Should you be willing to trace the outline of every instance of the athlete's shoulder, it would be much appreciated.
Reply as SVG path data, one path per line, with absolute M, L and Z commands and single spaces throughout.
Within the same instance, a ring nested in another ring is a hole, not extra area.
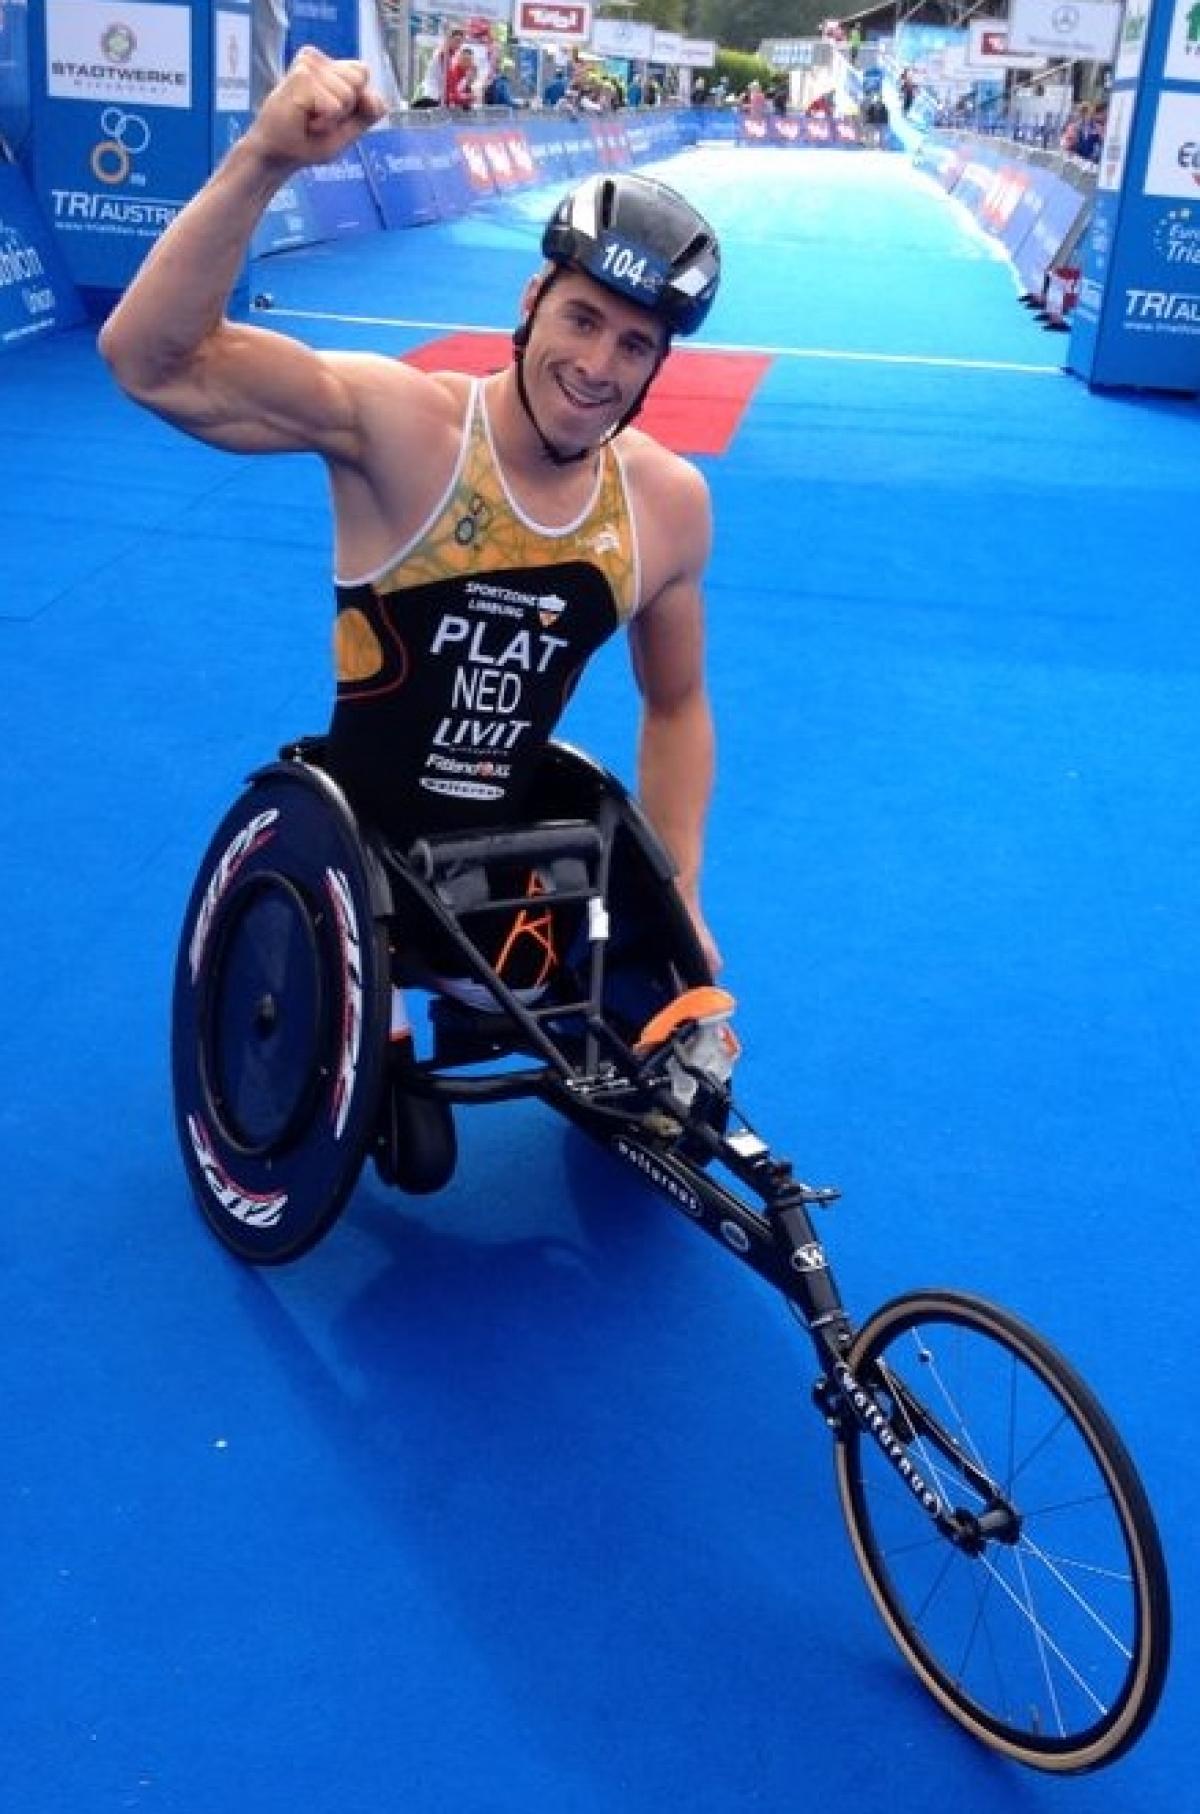
M 658 508 L 707 511 L 709 505 L 709 489 L 706 479 L 694 463 L 670 449 L 644 431 L 631 427 L 622 433 L 617 442 L 632 491 L 639 502 Z
M 617 443 L 627 472 L 635 484 L 656 490 L 664 487 L 694 497 L 707 497 L 709 484 L 698 466 L 645 432 L 644 428 L 625 428 Z

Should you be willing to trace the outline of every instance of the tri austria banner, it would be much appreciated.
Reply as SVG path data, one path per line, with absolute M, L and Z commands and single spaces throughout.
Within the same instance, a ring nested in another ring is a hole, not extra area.
M 1079 302 L 1073 314 L 1067 368 L 1097 388 L 1137 388 L 1200 394 L 1200 0 L 1127 0 L 1118 43 L 1092 229 L 1085 250 Z
M 35 194 L 76 286 L 104 298 L 123 290 L 150 247 L 239 136 L 250 119 L 250 0 L 125 0 L 116 8 L 107 0 L 46 0 L 32 10 L 30 56 L 32 111 L 30 166 Z

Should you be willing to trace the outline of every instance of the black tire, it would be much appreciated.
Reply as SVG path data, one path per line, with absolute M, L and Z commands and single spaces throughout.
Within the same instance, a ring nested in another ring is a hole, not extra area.
M 390 978 L 382 886 L 374 877 L 352 816 L 332 782 L 301 762 L 289 762 L 262 770 L 223 819 L 201 864 L 184 919 L 173 996 L 172 1066 L 177 1134 L 197 1201 L 214 1235 L 240 1258 L 265 1265 L 292 1260 L 311 1248 L 335 1222 L 359 1174 L 378 1118 L 390 1002 Z
M 1152 1717 L 1162 1692 L 1170 1651 L 1170 1598 L 1162 1549 L 1145 1491 L 1118 1433 L 1088 1387 L 1048 1342 L 1009 1311 L 967 1294 L 933 1290 L 898 1297 L 875 1313 L 858 1333 L 848 1357 L 849 1367 L 889 1411 L 888 1442 L 899 1443 L 921 1483 L 972 1523 L 988 1502 L 946 1443 L 918 1430 L 921 1408 L 997 1486 L 1016 1517 L 997 1513 L 991 1531 L 977 1533 L 975 1554 L 943 1537 L 875 1439 L 856 1424 L 843 1431 L 836 1446 L 837 1487 L 855 1555 L 879 1611 L 903 1655 L 945 1710 L 975 1738 L 1025 1765 L 1065 1774 L 1109 1765 L 1133 1745 Z

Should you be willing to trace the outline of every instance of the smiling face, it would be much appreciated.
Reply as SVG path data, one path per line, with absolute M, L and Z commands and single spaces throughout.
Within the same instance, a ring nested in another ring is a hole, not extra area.
M 617 296 L 580 271 L 559 271 L 539 303 L 538 294 L 546 280 L 546 272 L 531 282 L 522 301 L 526 318 L 537 303 L 533 327 L 523 358 L 524 378 L 532 410 L 544 434 L 556 445 L 568 451 L 597 446 L 640 397 L 667 351 L 667 336 L 661 323 L 648 311 Z

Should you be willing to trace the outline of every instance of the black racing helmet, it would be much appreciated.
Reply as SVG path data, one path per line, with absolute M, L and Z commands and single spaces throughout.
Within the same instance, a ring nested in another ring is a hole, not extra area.
M 624 171 L 592 175 L 563 197 L 547 224 L 542 241 L 543 255 L 557 266 L 577 269 L 623 297 L 651 311 L 672 334 L 690 335 L 700 327 L 716 295 L 720 273 L 720 249 L 712 227 L 680 194 L 662 182 L 634 172 Z

